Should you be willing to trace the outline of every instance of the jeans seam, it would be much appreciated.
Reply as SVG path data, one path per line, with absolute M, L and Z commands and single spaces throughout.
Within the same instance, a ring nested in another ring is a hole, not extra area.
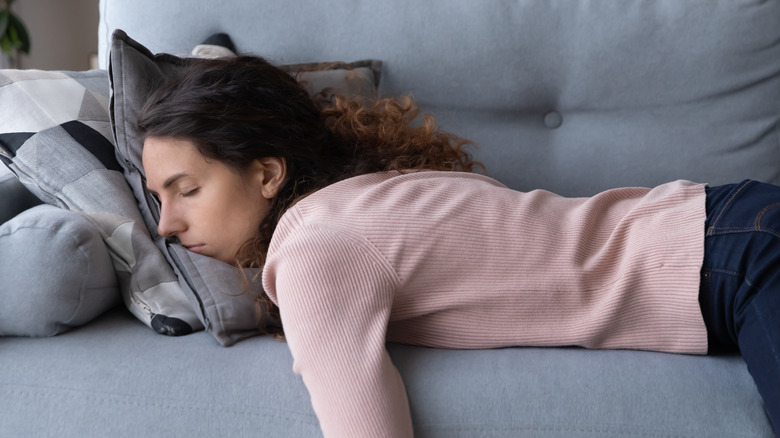
M 780 231 L 776 231 L 772 229 L 765 228 L 745 227 L 733 227 L 717 228 L 710 226 L 707 231 L 706 237 L 714 237 L 720 235 L 743 233 L 755 233 L 753 232 L 764 233 L 770 235 L 776 238 L 780 238 Z
M 709 267 L 706 272 L 710 274 L 715 273 L 725 274 L 742 277 L 744 276 L 742 272 L 721 268 L 715 268 Z
M 717 224 L 725 211 L 742 191 L 748 185 L 753 181 L 745 181 L 739 185 L 731 196 L 726 202 L 720 209 L 716 218 L 712 221 L 711 225 L 707 228 L 707 235 L 712 235 L 716 229 Z
M 710 230 L 714 233 L 714 232 L 723 233 L 746 233 L 750 232 L 763 231 L 761 230 L 756 230 L 755 227 L 725 227 L 719 228 L 714 226 L 710 226 Z
M 759 231 L 763 231 L 761 227 L 760 222 L 764 214 L 768 211 L 779 206 L 780 206 L 780 203 L 776 203 L 767 206 L 757 214 L 754 224 L 755 228 L 755 230 Z

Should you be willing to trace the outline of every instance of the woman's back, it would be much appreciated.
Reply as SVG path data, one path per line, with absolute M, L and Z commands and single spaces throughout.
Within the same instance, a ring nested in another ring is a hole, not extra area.
M 324 300 L 308 289 L 307 282 L 320 275 L 305 259 L 313 257 L 340 257 L 353 271 L 355 286 L 334 278 L 336 293 L 347 300 L 360 296 L 369 307 L 387 305 L 385 297 L 379 297 L 371 285 L 381 277 L 388 285 L 392 307 L 387 339 L 403 343 L 452 348 L 485 348 L 512 345 L 579 345 L 591 348 L 631 348 L 680 352 L 706 353 L 706 338 L 698 303 L 698 286 L 703 253 L 704 187 L 685 182 L 670 183 L 655 189 L 631 188 L 612 190 L 590 198 L 565 198 L 543 191 L 523 193 L 507 189 L 487 177 L 469 173 L 424 171 L 399 175 L 394 172 L 365 175 L 339 182 L 300 201 L 280 222 L 269 251 L 265 285 L 271 295 L 309 293 L 308 306 Z M 276 284 L 278 270 L 290 268 L 289 260 L 296 260 L 292 284 Z M 350 242 L 350 247 L 340 248 L 344 241 Z M 295 330 L 285 321 L 286 331 Z M 672 277 L 673 283 L 658 280 Z

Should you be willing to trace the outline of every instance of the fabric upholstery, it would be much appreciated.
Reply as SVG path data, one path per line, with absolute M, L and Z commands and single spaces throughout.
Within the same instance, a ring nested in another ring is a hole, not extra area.
M 25 431 L 24 436 L 58 435 L 72 437 L 131 437 L 146 436 L 247 437 L 258 436 L 304 438 L 322 437 L 303 382 L 291 371 L 292 361 L 287 345 L 268 337 L 254 337 L 223 349 L 203 332 L 176 338 L 155 335 L 123 311 L 110 313 L 63 336 L 27 342 L 18 338 L 0 338 L 0 431 Z M 458 438 L 491 437 L 511 438 L 676 437 L 739 438 L 772 436 L 758 396 L 740 358 L 687 356 L 629 351 L 590 351 L 579 349 L 554 349 L 446 350 L 418 348 L 391 344 L 387 349 L 406 382 L 417 438 Z M 51 366 L 51 357 L 57 357 L 57 366 Z
M 30 193 L 6 167 L 0 165 L 0 197 L 3 201 L 0 204 L 0 225 L 25 210 L 41 203 L 39 199 Z
M 634 186 L 652 187 L 678 178 L 717 185 L 749 178 L 780 184 L 780 152 L 777 129 L 780 113 L 780 1 L 687 0 L 632 0 L 615 2 L 523 0 L 477 4 L 469 0 L 382 0 L 363 2 L 289 0 L 282 5 L 263 5 L 261 13 L 254 2 L 239 2 L 228 8 L 213 8 L 206 20 L 198 7 L 159 6 L 151 0 L 141 0 L 128 5 L 104 0 L 99 56 L 106 65 L 111 29 L 119 27 L 147 43 L 153 52 L 185 53 L 189 42 L 202 37 L 203 28 L 227 29 L 239 50 L 259 53 L 279 63 L 380 58 L 384 64 L 380 94 L 412 94 L 425 110 L 434 114 L 443 129 L 477 142 L 476 158 L 486 164 L 487 174 L 518 190 L 546 189 L 565 196 L 588 196 L 613 187 Z M 133 13 L 132 9 L 148 7 L 158 12 L 148 17 Z M 169 27 L 172 15 L 184 23 L 200 25 Z
M 103 243 L 100 231 L 90 220 L 77 213 L 47 205 L 41 205 L 30 209 L 0 225 L 0 303 L 0 336 L 53 336 L 90 321 L 121 302 L 116 277 L 108 250 Z

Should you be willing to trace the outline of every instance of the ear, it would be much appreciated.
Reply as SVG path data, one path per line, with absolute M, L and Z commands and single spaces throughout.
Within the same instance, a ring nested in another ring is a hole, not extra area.
M 283 157 L 267 157 L 254 161 L 252 166 L 255 171 L 255 177 L 259 179 L 258 181 L 261 185 L 261 191 L 264 198 L 271 199 L 275 197 L 278 193 L 286 179 L 287 174 L 286 161 Z

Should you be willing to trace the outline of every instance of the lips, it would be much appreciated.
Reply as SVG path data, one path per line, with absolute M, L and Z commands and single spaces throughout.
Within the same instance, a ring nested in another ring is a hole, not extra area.
M 182 245 L 188 250 L 196 253 L 200 253 L 203 249 L 205 246 L 204 244 L 186 245 Z

